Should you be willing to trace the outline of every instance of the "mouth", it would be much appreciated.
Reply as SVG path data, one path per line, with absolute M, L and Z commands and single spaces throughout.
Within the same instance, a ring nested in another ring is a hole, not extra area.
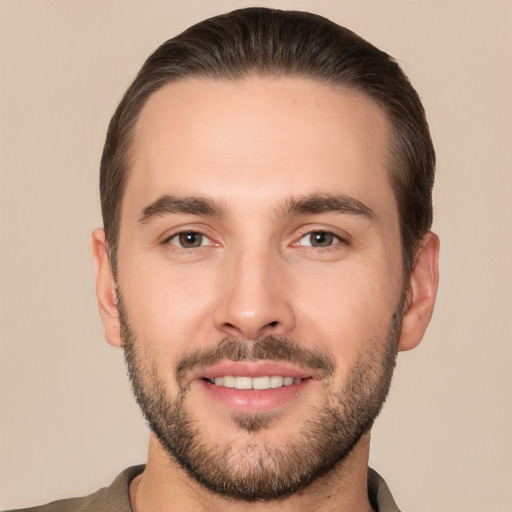
M 251 377 L 247 376 L 237 376 L 228 375 L 212 378 L 205 378 L 206 381 L 213 385 L 228 388 L 232 388 L 240 390 L 262 390 L 273 389 L 300 384 L 304 379 L 300 378 L 296 378 L 289 376 L 280 376 L 276 375 L 268 376 Z
M 240 414 L 258 414 L 271 412 L 294 403 L 316 379 L 305 371 L 287 363 L 268 361 L 254 361 L 234 362 L 228 361 L 200 371 L 195 376 L 195 380 L 206 395 L 209 403 L 215 403 L 231 413 Z

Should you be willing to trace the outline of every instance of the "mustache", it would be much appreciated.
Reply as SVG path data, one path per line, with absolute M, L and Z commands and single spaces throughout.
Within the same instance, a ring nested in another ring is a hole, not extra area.
M 183 356 L 176 366 L 176 377 L 179 383 L 187 373 L 198 368 L 212 366 L 226 359 L 234 362 L 267 360 L 268 361 L 279 361 L 293 363 L 301 368 L 312 372 L 315 377 L 324 378 L 334 375 L 336 364 L 334 358 L 325 351 L 317 349 L 306 349 L 287 337 L 268 335 L 255 341 L 250 341 L 233 337 L 227 337 L 211 348 L 189 352 Z

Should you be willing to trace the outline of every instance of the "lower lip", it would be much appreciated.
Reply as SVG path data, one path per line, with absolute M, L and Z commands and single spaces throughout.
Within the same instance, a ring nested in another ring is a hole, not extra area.
M 259 390 L 242 390 L 220 386 L 216 386 L 207 381 L 203 380 L 199 381 L 202 388 L 212 399 L 221 404 L 232 412 L 242 414 L 254 414 L 270 412 L 276 409 L 294 401 L 310 384 L 313 379 L 303 379 L 300 383 L 273 389 Z

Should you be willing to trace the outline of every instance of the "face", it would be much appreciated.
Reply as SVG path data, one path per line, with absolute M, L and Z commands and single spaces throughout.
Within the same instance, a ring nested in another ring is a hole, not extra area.
M 125 353 L 137 398 L 163 447 L 189 474 L 209 489 L 241 499 L 273 499 L 298 490 L 342 462 L 370 426 L 387 394 L 400 334 L 403 286 L 398 213 L 386 166 L 389 129 L 385 117 L 376 104 L 356 92 L 331 88 L 309 80 L 252 78 L 236 82 L 185 80 L 164 87 L 150 97 L 136 125 L 132 168 L 123 200 L 119 243 L 118 286 Z

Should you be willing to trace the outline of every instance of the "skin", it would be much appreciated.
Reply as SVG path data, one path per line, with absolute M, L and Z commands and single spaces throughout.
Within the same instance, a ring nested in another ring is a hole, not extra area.
M 252 341 L 269 334 L 288 337 L 307 349 L 320 349 L 332 355 L 337 370 L 329 383 L 312 380 L 296 398 L 274 407 L 275 417 L 268 428 L 251 435 L 232 422 L 231 404 L 217 404 L 191 374 L 188 410 L 199 423 L 209 426 L 204 432 L 206 442 L 246 447 L 248 441 L 280 447 L 302 426 L 312 408 L 325 400 L 327 386 L 340 386 L 361 355 L 375 343 L 383 343 L 393 313 L 405 288 L 408 298 L 398 347 L 408 351 L 420 342 L 431 317 L 437 289 L 439 238 L 430 232 L 421 241 L 412 275 L 404 287 L 397 206 L 387 170 L 389 129 L 385 115 L 373 101 L 354 91 L 337 89 L 305 79 L 252 77 L 237 82 L 187 79 L 166 86 L 149 97 L 136 126 L 133 166 L 123 199 L 119 246 L 118 284 L 130 322 L 172 399 L 179 393 L 172 369 L 187 350 L 208 348 L 229 335 Z M 284 511 L 372 510 L 367 497 L 366 480 L 370 433 L 364 435 L 344 463 L 301 492 L 279 502 L 237 502 L 209 493 L 194 481 L 169 457 L 155 437 L 151 438 L 146 471 L 131 484 L 132 505 L 137 512 L 181 510 L 194 511 Z M 104 232 L 100 228 L 93 233 L 93 255 L 97 272 L 97 295 L 107 341 L 116 346 L 122 346 L 114 281 L 108 260 Z M 164 195 L 207 198 L 221 207 L 223 215 L 167 213 L 139 221 L 145 209 Z M 348 197 L 367 207 L 372 213 L 290 212 L 283 207 L 291 200 L 330 195 Z M 176 233 L 182 230 L 204 233 L 203 246 L 193 249 L 181 248 Z M 309 232 L 327 231 L 336 235 L 329 247 L 312 247 Z

